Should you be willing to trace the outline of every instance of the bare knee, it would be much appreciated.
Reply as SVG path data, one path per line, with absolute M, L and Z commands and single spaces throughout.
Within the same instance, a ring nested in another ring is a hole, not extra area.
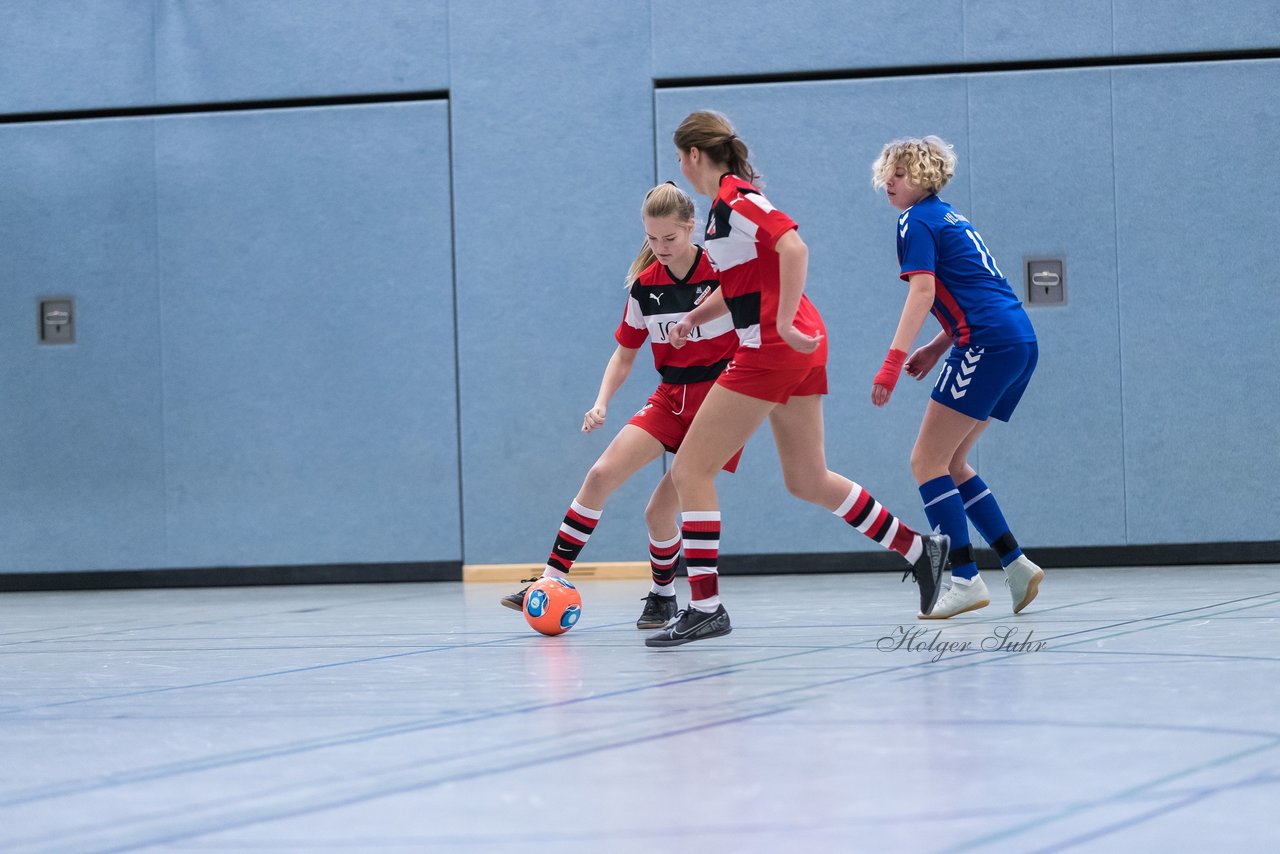
M 602 461 L 597 461 L 589 470 L 584 481 L 582 492 L 607 495 L 612 493 L 621 483 L 622 477 L 616 468 Z
M 705 463 L 683 459 L 677 454 L 670 470 L 670 478 L 677 493 L 682 497 L 691 494 L 713 482 L 718 469 L 710 469 Z
M 678 530 L 679 507 L 671 502 L 663 499 L 656 494 L 649 499 L 644 515 L 647 530 L 651 532 L 658 532 L 669 531 L 674 524 Z
M 799 474 L 784 471 L 784 483 L 790 494 L 798 499 L 812 503 L 821 503 L 822 498 L 820 481 L 807 473 Z
M 917 483 L 923 483 L 933 478 L 929 477 L 929 467 L 923 455 L 917 447 L 913 449 L 910 460 L 911 469 L 914 477 Z
M 921 484 L 949 473 L 948 463 L 925 453 L 918 444 L 913 449 L 910 462 L 913 475 L 916 481 Z

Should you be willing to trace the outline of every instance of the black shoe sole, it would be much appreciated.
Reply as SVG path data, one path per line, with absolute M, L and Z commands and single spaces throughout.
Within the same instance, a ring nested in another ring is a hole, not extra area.
M 523 612 L 523 604 L 516 604 L 504 598 L 500 600 L 500 601 L 503 606 L 511 609 Z
M 640 630 L 653 629 L 660 629 L 667 625 L 671 618 L 657 621 L 637 621 L 636 628 Z
M 655 648 L 662 648 L 676 646 L 696 641 L 724 636 L 732 632 L 731 626 L 724 629 L 711 632 L 694 637 L 672 638 L 660 638 L 650 637 L 645 640 L 645 646 Z

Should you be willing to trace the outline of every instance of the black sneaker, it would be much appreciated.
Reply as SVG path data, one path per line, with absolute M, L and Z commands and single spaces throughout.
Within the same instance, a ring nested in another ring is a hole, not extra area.
M 500 599 L 500 603 L 504 606 L 515 610 L 523 612 L 524 600 L 528 587 L 528 586 L 515 593 L 505 596 Z M 540 580 L 541 576 L 531 578 L 522 580 L 521 583 L 528 585 Z
M 647 647 L 664 647 L 680 645 L 693 641 L 722 636 L 730 633 L 732 629 L 727 612 L 721 604 L 714 613 L 706 613 L 690 607 L 680 610 L 674 619 L 660 631 L 648 637 L 645 641 Z
M 904 574 L 903 581 L 912 576 L 919 587 L 920 599 L 920 615 L 930 614 L 938 599 L 942 585 L 942 576 L 949 566 L 950 539 L 948 535 L 942 534 L 922 535 L 923 550 L 920 557 Z
M 650 591 L 645 600 L 645 604 L 641 615 L 636 623 L 637 629 L 648 629 L 661 628 L 677 616 L 677 601 L 675 595 L 665 596 Z

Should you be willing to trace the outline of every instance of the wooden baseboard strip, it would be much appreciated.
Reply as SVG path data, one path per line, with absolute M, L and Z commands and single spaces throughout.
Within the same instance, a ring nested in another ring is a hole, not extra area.
M 579 562 L 574 564 L 570 577 L 571 580 L 623 579 L 628 580 L 650 580 L 650 565 L 646 562 Z M 506 584 L 514 584 L 531 577 L 540 576 L 545 564 L 518 564 L 464 565 L 462 569 L 463 582 L 500 582 Z

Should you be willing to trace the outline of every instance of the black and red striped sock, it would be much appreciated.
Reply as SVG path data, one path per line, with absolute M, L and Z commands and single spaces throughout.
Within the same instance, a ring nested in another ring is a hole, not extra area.
M 669 540 L 659 541 L 650 536 L 649 547 L 651 570 L 653 586 L 652 591 L 664 595 L 675 595 L 674 582 L 681 545 L 681 536 L 678 534 Z
M 547 561 L 543 576 L 563 577 L 568 574 L 596 527 L 602 514 L 602 510 L 594 510 L 581 505 L 575 501 L 571 505 L 561 525 Z

